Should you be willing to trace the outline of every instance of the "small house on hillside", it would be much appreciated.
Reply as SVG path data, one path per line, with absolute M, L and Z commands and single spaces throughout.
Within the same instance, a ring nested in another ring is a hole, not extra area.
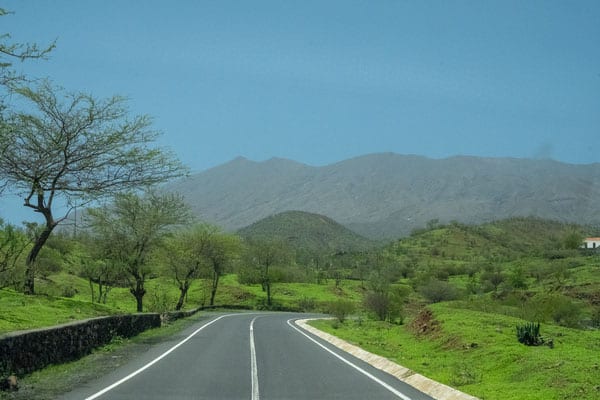
M 584 239 L 584 243 L 582 247 L 586 249 L 595 249 L 600 248 L 600 237 L 590 237 Z

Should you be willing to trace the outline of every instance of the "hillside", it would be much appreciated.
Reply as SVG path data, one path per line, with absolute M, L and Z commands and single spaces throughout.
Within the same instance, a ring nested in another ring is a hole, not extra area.
M 416 228 L 423 228 L 429 220 L 438 219 L 444 223 L 454 220 L 465 223 L 476 224 L 510 217 L 531 216 L 567 222 L 600 224 L 600 164 L 578 165 L 566 164 L 550 160 L 536 160 L 501 158 L 456 157 L 439 159 L 385 153 L 366 155 L 323 167 L 314 167 L 288 160 L 275 158 L 262 162 L 255 162 L 240 157 L 226 164 L 210 169 L 169 185 L 166 190 L 180 192 L 200 218 L 232 231 L 242 228 L 270 215 L 290 210 L 299 210 L 328 216 L 361 235 L 373 238 L 394 238 L 406 235 Z
M 496 265 L 518 259 L 539 257 L 552 259 L 561 257 L 560 251 L 566 251 L 566 240 L 569 235 L 574 234 L 583 237 L 593 232 L 582 226 L 530 217 L 520 217 L 490 222 L 476 226 L 453 223 L 416 231 L 410 236 L 394 242 L 385 247 L 387 251 L 404 258 L 412 257 L 418 258 L 421 264 L 428 264 L 435 265 L 437 259 L 440 264 L 448 265 L 453 263 L 464 264 L 492 263 Z
M 597 231 L 580 226 L 535 218 L 511 218 L 478 225 L 428 223 L 428 228 L 413 231 L 411 235 L 366 252 L 345 255 L 351 258 L 322 264 L 322 274 L 309 264 L 297 264 L 296 269 L 306 273 L 277 274 L 273 287 L 274 309 L 329 313 L 340 318 L 340 312 L 353 313 L 361 317 L 317 323 L 319 327 L 436 380 L 482 398 L 544 399 L 557 398 L 596 399 L 599 381 L 595 363 L 600 336 L 600 253 L 567 248 L 569 235 L 597 235 Z M 113 287 L 105 304 L 91 304 L 89 281 L 75 275 L 76 267 L 67 263 L 61 271 L 38 280 L 38 296 L 28 296 L 8 288 L 0 289 L 0 309 L 4 310 L 0 323 L 0 333 L 51 325 L 99 315 L 135 311 L 135 301 L 126 287 Z M 291 210 L 269 217 L 241 230 L 240 234 L 252 237 L 279 237 L 302 247 L 319 246 L 325 254 L 347 246 L 357 249 L 365 240 L 324 216 Z M 221 277 L 216 303 L 264 310 L 266 296 L 260 282 L 243 281 L 244 266 L 240 264 L 229 274 Z M 146 310 L 161 311 L 174 307 L 179 290 L 171 277 L 160 276 L 147 280 Z M 552 346 L 524 347 L 515 337 L 515 327 L 529 321 L 541 322 L 543 337 L 551 340 Z M 209 282 L 200 280 L 192 284 L 186 302 L 188 310 L 206 303 Z M 21 378 L 22 387 L 47 388 L 49 382 L 63 382 L 65 377 L 54 377 L 40 382 L 37 374 Z M 42 389 L 38 398 L 21 389 L 19 398 L 36 399 L 49 398 Z M 382 305 L 388 308 L 383 319 L 378 312 Z M 387 298 L 391 303 L 372 301 Z M 68 235 L 63 240 L 76 240 Z M 421 315 L 431 315 L 428 321 Z
M 328 217 L 316 214 L 299 211 L 288 211 L 265 218 L 238 231 L 239 235 L 245 238 L 263 238 L 283 240 L 299 251 L 322 254 L 328 254 L 340 252 L 364 250 L 373 247 L 375 243 L 351 231 Z

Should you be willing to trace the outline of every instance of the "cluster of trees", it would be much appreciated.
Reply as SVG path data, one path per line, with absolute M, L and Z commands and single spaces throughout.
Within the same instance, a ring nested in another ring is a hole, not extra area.
M 127 286 L 135 299 L 138 311 L 142 312 L 147 280 L 159 273 L 171 277 L 181 292 L 175 308 L 180 309 L 194 280 L 202 278 L 209 283 L 209 304 L 213 304 L 222 275 L 235 268 L 241 282 L 262 284 L 268 306 L 272 306 L 272 284 L 282 280 L 322 282 L 332 278 L 338 288 L 344 279 L 360 279 L 365 290 L 365 307 L 381 320 L 401 320 L 401 305 L 411 289 L 433 302 L 457 298 L 460 293 L 449 281 L 450 276 L 467 275 L 471 279 L 466 288 L 473 293 L 498 293 L 507 289 L 525 290 L 536 269 L 516 267 L 509 271 L 497 265 L 519 249 L 509 236 L 502 238 L 483 229 L 468 240 L 471 249 L 479 242 L 503 239 L 505 243 L 486 258 L 489 263 L 470 269 L 468 263 L 454 262 L 445 267 L 431 261 L 446 255 L 435 246 L 425 263 L 421 254 L 392 254 L 401 247 L 356 254 L 294 254 L 284 242 L 273 240 L 242 240 L 205 224 L 196 224 L 180 196 L 158 192 L 155 186 L 186 174 L 186 169 L 172 153 L 155 145 L 159 133 L 153 129 L 148 115 L 131 115 L 123 98 L 118 96 L 100 99 L 87 93 L 66 91 L 47 79 L 36 79 L 16 74 L 13 62 L 46 58 L 55 45 L 13 44 L 10 35 L 0 33 L 0 195 L 11 193 L 22 197 L 24 207 L 43 218 L 43 223 L 26 223 L 21 228 L 0 220 L 0 286 L 12 286 L 28 294 L 35 294 L 35 278 L 57 271 L 68 246 L 52 240 L 56 228 L 69 219 L 75 209 L 85 209 L 86 225 L 69 244 L 81 248 L 78 273 L 89 279 L 93 301 L 105 301 L 112 286 Z M 556 287 L 563 286 L 569 275 L 569 266 L 559 265 L 548 272 Z M 573 231 L 563 239 L 563 251 L 577 249 L 581 242 L 581 232 Z M 408 279 L 410 286 L 393 285 L 401 278 Z M 440 228 L 438 221 L 432 219 L 427 229 Z M 525 251 L 531 251 L 531 244 L 521 241 Z M 0 7 L 0 19 L 10 14 Z M 550 252 L 551 258 L 563 257 L 562 253 Z
M 47 79 L 36 79 L 15 73 L 13 62 L 46 58 L 55 46 L 55 42 L 45 45 L 13 43 L 9 33 L 0 33 L 0 194 L 11 193 L 22 197 L 24 206 L 43 217 L 43 224 L 28 223 L 22 228 L 0 221 L 0 285 L 15 287 L 28 294 L 36 294 L 35 278 L 60 267 L 54 256 L 58 253 L 50 244 L 53 233 L 77 209 L 86 208 L 87 227 L 75 241 L 84 245 L 86 256 L 81 258 L 81 273 L 90 279 L 93 300 L 104 301 L 113 285 L 127 285 L 136 300 L 138 311 L 142 311 L 146 279 L 154 273 L 156 251 L 160 248 L 168 254 L 163 260 L 182 293 L 176 307 L 181 307 L 193 279 L 201 275 L 207 265 L 211 282 L 210 304 L 214 301 L 220 278 L 238 251 L 239 240 L 212 227 L 201 225 L 189 227 L 192 216 L 180 197 L 156 192 L 156 185 L 185 174 L 187 169 L 169 152 L 154 145 L 159 133 L 152 129 L 150 116 L 144 115 L 130 116 L 125 99 L 119 96 L 101 99 L 84 92 L 67 92 Z M 257 255 L 256 263 L 265 262 L 266 273 L 262 274 L 266 289 L 270 287 L 269 268 L 274 260 Z M 0 7 L 0 19 L 11 13 Z
M 171 153 L 154 145 L 159 133 L 151 129 L 151 120 L 147 115 L 131 116 L 123 98 L 116 96 L 106 99 L 99 99 L 84 92 L 66 92 L 48 79 L 35 79 L 14 73 L 13 62 L 45 58 L 54 47 L 54 42 L 44 48 L 33 44 L 12 43 L 9 33 L 0 34 L 0 194 L 9 192 L 22 197 L 24 206 L 43 217 L 44 223 L 27 230 L 28 235 L 11 225 L 2 226 L 2 274 L 15 268 L 21 252 L 26 251 L 22 291 L 34 295 L 36 270 L 41 252 L 53 232 L 60 223 L 66 220 L 74 209 L 115 197 L 115 204 L 137 197 L 134 192 L 146 189 L 186 173 L 186 169 Z M 163 216 L 149 215 L 147 223 L 158 224 L 160 228 L 178 221 L 176 216 Z M 131 263 L 143 264 L 146 250 L 140 249 Z M 143 238 L 149 242 L 137 243 L 142 246 L 150 244 L 155 237 L 151 236 Z M 11 14 L 0 7 L 0 19 Z M 134 289 L 143 294 L 143 285 Z M 98 212 L 97 217 L 97 224 L 101 224 L 101 216 Z
M 166 277 L 176 284 L 180 293 L 175 309 L 181 309 L 186 300 L 188 291 L 194 282 L 200 279 L 207 284 L 207 304 L 214 305 L 221 277 L 227 273 L 244 271 L 247 276 L 255 277 L 267 294 L 268 304 L 271 305 L 271 284 L 279 279 L 276 271 L 289 257 L 289 253 L 277 241 L 242 241 L 237 235 L 226 233 L 214 226 L 194 221 L 187 206 L 179 195 L 148 190 L 140 193 L 128 192 L 116 194 L 110 202 L 100 207 L 85 209 L 85 225 L 80 227 L 76 235 L 65 230 L 58 230 L 47 240 L 36 261 L 35 277 L 41 278 L 64 269 L 89 280 L 92 301 L 105 303 L 111 289 L 115 287 L 127 287 L 135 299 L 137 311 L 144 311 L 144 298 L 147 293 L 145 286 L 148 280 L 159 276 Z M 26 275 L 25 255 L 35 244 L 35 236 L 27 234 L 25 229 L 2 223 L 0 227 L 0 287 L 9 286 L 22 290 Z M 37 227 L 37 232 L 43 231 L 44 227 Z

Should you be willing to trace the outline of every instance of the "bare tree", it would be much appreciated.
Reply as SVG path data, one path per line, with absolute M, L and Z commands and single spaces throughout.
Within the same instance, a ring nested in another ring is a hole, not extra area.
M 122 191 L 153 185 L 184 174 L 186 170 L 170 153 L 151 146 L 159 134 L 150 129 L 150 118 L 144 115 L 130 118 L 122 97 L 113 97 L 103 100 L 98 100 L 88 94 L 80 93 L 62 95 L 61 90 L 55 89 L 46 81 L 35 90 L 24 88 L 15 89 L 19 95 L 37 109 L 35 113 L 10 113 L 6 123 L 1 124 L 0 147 L 0 180 L 16 193 L 23 197 L 24 205 L 44 217 L 45 227 L 35 242 L 27 258 L 27 269 L 24 287 L 25 293 L 34 294 L 35 260 L 55 227 L 66 218 L 72 209 Z M 57 203 L 67 205 L 67 211 L 58 217 L 54 215 Z

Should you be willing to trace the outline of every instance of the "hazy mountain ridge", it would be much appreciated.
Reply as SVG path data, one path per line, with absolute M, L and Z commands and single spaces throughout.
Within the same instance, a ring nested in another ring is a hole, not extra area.
M 531 216 L 585 224 L 600 222 L 600 164 L 576 165 L 553 161 L 504 158 L 484 158 L 460 156 L 444 159 L 430 159 L 419 156 L 386 153 L 361 156 L 322 167 L 314 167 L 288 160 L 275 158 L 262 162 L 255 162 L 240 157 L 230 162 L 194 175 L 168 186 L 168 190 L 181 192 L 200 218 L 219 225 L 229 230 L 236 230 L 271 215 L 290 210 L 298 210 L 325 215 L 362 235 L 373 238 L 402 236 L 436 218 L 443 222 L 454 220 L 469 223 L 476 223 L 516 216 Z

